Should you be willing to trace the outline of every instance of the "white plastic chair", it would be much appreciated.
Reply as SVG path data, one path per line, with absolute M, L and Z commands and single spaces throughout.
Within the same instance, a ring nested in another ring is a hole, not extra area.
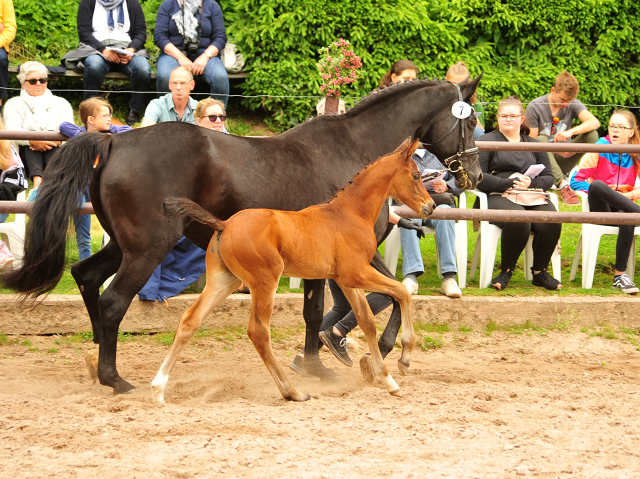
M 502 229 L 485 221 L 480 221 L 480 231 L 477 238 L 472 261 L 470 274 L 470 278 L 474 279 L 478 263 L 478 258 L 480 255 L 480 268 L 479 287 L 484 288 L 489 286 L 495 262 L 498 242 L 502 233 Z M 533 234 L 531 234 L 524 251 L 524 270 L 526 280 L 532 280 L 532 274 L 530 269 L 533 263 L 533 255 L 532 246 Z M 561 282 L 561 259 L 556 246 L 551 259 L 553 277 Z M 488 209 L 487 196 L 485 193 L 478 190 L 468 190 L 468 192 L 478 197 L 480 201 L 480 210 Z M 552 204 L 558 209 L 558 202 L 557 195 L 551 193 L 548 195 Z
M 467 247 L 467 221 L 460 220 L 455 223 L 454 229 L 455 233 L 455 245 L 458 280 L 458 284 L 460 288 L 466 288 L 467 262 L 468 258 Z M 395 275 L 399 258 L 399 253 L 401 248 L 400 229 L 395 225 L 385 241 L 385 249 L 384 262 L 391 272 Z M 459 196 L 458 203 L 460 209 L 466 209 L 466 196 L 463 191 Z M 436 258 L 438 275 L 442 278 L 440 261 L 436 245 Z M 425 234 L 431 235 L 435 235 L 435 229 L 424 227 Z
M 600 240 L 603 235 L 618 235 L 620 229 L 615 226 L 611 226 L 586 223 L 582 225 L 582 231 L 579 237 L 572 263 L 570 281 L 575 280 L 578 265 L 580 261 L 580 255 L 582 255 L 582 288 L 588 289 L 592 288 Z M 636 244 L 636 238 L 640 233 L 640 227 L 636 227 L 634 231 L 634 238 L 632 243 L 626 272 L 629 277 L 633 279 L 635 274 Z M 589 206 L 586 193 L 582 191 L 575 191 L 581 199 L 583 212 L 589 212 Z
M 9 264 L 9 266 L 17 268 L 21 266 L 24 253 L 24 242 L 26 223 L 26 214 L 19 213 L 15 215 L 15 220 L 11 222 L 0 223 L 0 239 L 3 239 L 6 243 L 9 249 L 15 258 L 14 262 Z M 22 191 L 16 195 L 16 201 L 26 201 L 26 191 Z

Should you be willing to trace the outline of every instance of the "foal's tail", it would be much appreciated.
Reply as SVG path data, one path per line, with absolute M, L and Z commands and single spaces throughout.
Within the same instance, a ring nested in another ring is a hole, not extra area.
M 23 266 L 0 276 L 0 282 L 6 287 L 23 294 L 23 300 L 31 296 L 35 298 L 54 289 L 63 274 L 65 264 L 66 240 L 69 218 L 78 208 L 81 195 L 91 181 L 94 163 L 99 158 L 101 168 L 108 158 L 111 135 L 92 133 L 85 133 L 72 139 L 60 147 L 47 166 L 35 200 L 32 206 L 25 234 Z
M 168 216 L 188 217 L 194 220 L 212 227 L 215 231 L 222 232 L 224 229 L 224 221 L 222 221 L 212 215 L 196 203 L 190 200 L 185 198 L 169 197 L 163 201 L 163 213 Z

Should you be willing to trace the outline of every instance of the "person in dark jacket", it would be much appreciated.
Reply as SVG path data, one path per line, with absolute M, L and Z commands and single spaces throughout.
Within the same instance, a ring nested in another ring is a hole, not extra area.
M 549 201 L 542 205 L 524 206 L 513 202 L 502 194 L 512 188 L 520 189 L 535 188 L 546 191 L 550 189 L 554 180 L 548 155 L 541 152 L 497 151 L 484 151 L 480 152 L 479 162 L 483 173 L 483 179 L 478 185 L 478 189 L 488 194 L 488 209 L 516 210 L 555 211 L 554 205 Z M 498 290 L 504 290 L 508 285 L 519 257 L 528 242 L 530 232 L 534 233 L 533 246 L 532 284 L 551 290 L 558 290 L 563 286 L 546 271 L 561 234 L 561 224 L 547 223 L 492 223 L 502 228 L 501 255 L 501 273 L 491 281 L 491 285 Z M 480 137 L 479 141 L 536 142 L 528 135 L 529 129 L 525 121 L 524 111 L 521 101 L 516 97 L 510 97 L 501 101 L 498 106 L 498 129 Z M 539 164 L 544 165 L 544 169 L 536 176 L 525 175 L 531 166 Z
M 84 58 L 84 99 L 99 95 L 101 87 L 108 72 L 114 71 L 126 74 L 130 79 L 130 89 L 135 92 L 147 92 L 151 77 L 151 71 L 144 46 L 146 39 L 146 23 L 143 11 L 138 0 L 81 0 L 78 8 L 77 25 L 80 42 L 79 51 L 87 47 L 89 55 Z M 139 121 L 145 106 L 145 98 L 143 93 L 132 93 L 129 104 L 130 108 L 125 121 L 130 125 Z
M 164 0 L 157 13 L 154 41 L 161 51 L 157 65 L 157 90 L 159 94 L 168 92 L 170 74 L 178 66 L 186 67 L 194 76 L 201 76 L 209 86 L 212 97 L 223 102 L 226 108 L 229 91 L 229 82 L 227 73 L 219 56 L 227 41 L 223 15 L 220 7 L 215 0 Z

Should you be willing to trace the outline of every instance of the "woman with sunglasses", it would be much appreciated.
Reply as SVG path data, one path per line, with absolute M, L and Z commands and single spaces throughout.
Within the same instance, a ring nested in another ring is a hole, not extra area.
M 570 177 L 570 188 L 587 192 L 590 212 L 629 212 L 640 213 L 640 207 L 635 202 L 640 196 L 640 190 L 637 186 L 639 159 L 637 153 L 586 153 Z M 635 225 L 619 225 L 619 233 L 617 239 L 615 269 L 612 287 L 628 294 L 635 294 L 640 291 L 625 271 L 633 242 Z M 609 120 L 608 135 L 599 139 L 595 144 L 640 144 L 640 134 L 635 116 L 629 110 L 615 110 Z
M 47 87 L 48 70 L 42 63 L 34 61 L 23 63 L 17 76 L 22 86 L 21 94 L 7 101 L 4 108 L 4 116 L 7 130 L 32 131 L 59 131 L 59 125 L 64 122 L 73 122 L 73 110 L 68 101 L 60 97 L 53 95 Z M 61 141 L 36 141 L 18 140 L 13 142 L 21 146 L 20 152 L 24 159 L 30 176 L 33 180 L 34 188 L 40 184 L 44 170 Z
M 488 209 L 512 210 L 555 211 L 554 205 L 548 201 L 544 204 L 523 206 L 514 202 L 502 193 L 513 188 L 519 189 L 536 188 L 546 191 L 550 189 L 554 181 L 548 154 L 541 152 L 498 151 L 481 151 L 479 161 L 483 174 L 483 180 L 478 184 L 478 189 L 487 193 Z M 501 254 L 501 273 L 491 280 L 491 286 L 498 290 L 504 290 L 510 281 L 518 259 L 525 248 L 532 231 L 534 235 L 533 248 L 532 284 L 550 290 L 558 290 L 563 286 L 547 272 L 547 268 L 560 237 L 562 224 L 549 223 L 533 223 L 491 222 L 502 229 Z M 480 141 L 535 142 L 535 139 L 528 136 L 529 128 L 526 124 L 523 105 L 517 97 L 511 96 L 499 102 L 497 116 L 498 129 L 480 137 Z M 544 169 L 537 175 L 525 176 L 529 168 L 537 164 L 544 164 Z
M 194 118 L 197 124 L 202 127 L 215 130 L 224 133 L 228 133 L 224 126 L 227 118 L 224 107 L 224 103 L 218 100 L 211 98 L 207 98 L 200 101 L 197 105 L 194 114 Z

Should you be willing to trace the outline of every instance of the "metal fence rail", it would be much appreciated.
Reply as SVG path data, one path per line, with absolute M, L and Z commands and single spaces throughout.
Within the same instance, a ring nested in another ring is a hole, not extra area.
M 440 219 L 503 222 L 562 223 L 584 223 L 610 225 L 640 225 L 640 213 L 602 213 L 522 211 L 498 210 L 451 209 L 437 208 L 429 219 Z M 640 145 L 599 145 L 584 143 L 501 142 L 479 141 L 475 143 L 481 151 L 530 151 L 553 152 L 593 152 L 640 153 Z M 0 130 L 0 139 L 19 140 L 38 140 L 65 141 L 69 138 L 59 132 L 40 132 Z M 29 213 L 32 202 L 22 202 L 0 201 L 0 213 Z M 418 218 L 417 213 L 407 207 L 396 207 L 396 212 L 401 216 L 409 218 Z M 94 214 L 92 204 L 88 202 L 78 213 L 85 214 Z

